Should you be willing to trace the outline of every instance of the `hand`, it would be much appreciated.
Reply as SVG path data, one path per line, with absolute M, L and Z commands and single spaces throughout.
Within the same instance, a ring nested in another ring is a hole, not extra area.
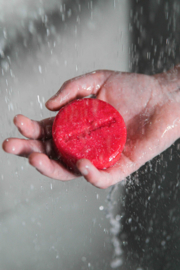
M 46 106 L 49 110 L 56 111 L 68 102 L 74 99 L 81 98 L 89 95 L 93 95 L 97 98 L 106 101 L 116 108 L 124 118 L 127 129 L 127 141 L 122 154 L 118 162 L 113 166 L 105 170 L 100 171 L 94 167 L 90 161 L 85 159 L 79 160 L 76 165 L 81 174 L 85 177 L 87 181 L 99 188 L 106 188 L 124 179 L 132 173 L 140 168 L 143 164 L 163 151 L 167 148 L 176 140 L 180 137 L 180 92 L 178 84 L 178 74 L 174 75 L 174 71 L 153 76 L 144 75 L 102 70 L 90 73 L 65 82 L 57 94 L 47 101 Z M 22 115 L 17 115 L 14 119 L 15 124 L 19 130 L 29 140 L 14 138 L 10 138 L 4 141 L 3 148 L 6 152 L 29 158 L 29 163 L 37 169 L 40 173 L 51 178 L 64 181 L 73 179 L 77 176 L 69 171 L 57 160 L 52 144 L 52 140 L 51 129 L 54 118 L 46 119 L 38 122 L 29 119 Z

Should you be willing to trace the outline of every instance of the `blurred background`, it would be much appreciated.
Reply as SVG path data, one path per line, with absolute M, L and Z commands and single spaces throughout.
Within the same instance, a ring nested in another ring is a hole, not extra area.
M 96 69 L 107 69 L 128 71 L 129 47 L 129 4 L 126 0 L 116 1 L 89 1 L 55 0 L 51 1 L 39 0 L 12 0 L 8 1 L 0 0 L 0 65 L 1 69 L 0 94 L 1 136 L 2 141 L 7 137 L 20 136 L 12 122 L 14 115 L 21 113 L 33 119 L 39 120 L 56 114 L 47 110 L 44 105 L 45 101 L 55 94 L 65 80 Z M 65 269 L 109 269 L 113 258 L 114 249 L 112 241 L 110 219 L 115 230 L 114 238 L 118 231 L 118 223 L 113 221 L 118 213 L 116 210 L 109 216 L 110 202 L 109 190 L 100 190 L 88 184 L 83 178 L 64 183 L 47 178 L 39 174 L 35 169 L 31 167 L 25 159 L 9 155 L 1 151 L 0 208 L 0 270 L 41 269 Z M 120 192 L 117 188 L 113 196 L 118 198 Z M 111 204 L 117 204 L 116 200 Z
M 144 166 L 137 172 L 117 186 L 104 190 L 100 190 L 90 185 L 82 178 L 64 183 L 46 178 L 35 171 L 24 158 L 19 158 L 0 151 L 0 266 L 1 270 L 41 269 L 45 270 L 52 269 L 72 270 L 87 269 L 152 270 L 179 269 L 180 229 L 180 204 L 179 200 L 180 160 L 180 141 L 177 141 L 172 147 Z M 49 0 L 0 0 L 0 111 L 1 129 L 0 134 L 2 142 L 5 138 L 20 136 L 12 121 L 13 117 L 19 113 L 38 120 L 55 115 L 44 107 L 44 102 L 57 91 L 65 80 L 96 69 L 108 69 L 153 74 L 164 71 L 179 62 L 179 49 L 180 3 L 176 0 L 168 1 L 164 0 L 92 0 Z

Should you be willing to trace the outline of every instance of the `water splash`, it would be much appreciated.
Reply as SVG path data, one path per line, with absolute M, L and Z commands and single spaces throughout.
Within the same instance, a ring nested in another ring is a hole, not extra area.
M 106 211 L 106 218 L 108 218 L 110 222 L 111 227 L 110 232 L 112 237 L 111 241 L 113 246 L 114 251 L 113 252 L 113 258 L 110 265 L 112 269 L 118 268 L 119 267 L 123 264 L 123 260 L 122 256 L 123 252 L 121 247 L 121 243 L 119 238 L 118 236 L 120 232 L 121 227 L 121 223 L 120 222 L 121 216 L 119 215 L 114 216 L 114 197 L 115 193 L 118 189 L 118 186 L 121 184 L 117 184 L 113 186 L 112 186 L 107 196 L 107 201 L 108 205 Z

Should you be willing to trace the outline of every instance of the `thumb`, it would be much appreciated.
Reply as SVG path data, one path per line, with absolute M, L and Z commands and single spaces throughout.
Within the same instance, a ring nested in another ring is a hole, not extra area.
M 99 188 L 104 189 L 109 187 L 112 183 L 110 174 L 105 171 L 101 170 L 98 170 L 89 160 L 85 159 L 81 159 L 77 161 L 76 166 L 77 168 L 87 181 L 93 185 Z
M 56 111 L 69 102 L 75 99 L 80 98 L 91 95 L 96 95 L 99 90 L 110 76 L 113 72 L 112 71 L 104 70 L 98 70 L 72 79 L 65 82 L 57 93 L 46 102 L 46 106 L 49 110 Z

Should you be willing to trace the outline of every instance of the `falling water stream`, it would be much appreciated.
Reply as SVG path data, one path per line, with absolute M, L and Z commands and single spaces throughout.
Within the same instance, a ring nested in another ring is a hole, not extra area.
M 1 150 L 0 205 L 0 269 L 13 270 L 29 269 L 46 270 L 50 269 L 75 270 L 83 269 L 104 270 L 116 269 L 121 270 L 177 270 L 180 266 L 179 254 L 180 246 L 180 203 L 179 199 L 180 163 L 180 144 L 178 140 L 173 146 L 146 164 L 142 168 L 120 183 L 106 190 L 100 190 L 88 184 L 81 178 L 64 183 L 43 177 L 29 165 L 26 159 L 5 154 Z M 178 30 L 180 26 L 180 5 L 178 1 L 146 0 L 127 1 L 123 0 L 66 1 L 54 0 L 50 2 L 44 0 L 12 1 L 0 0 L 0 63 L 0 75 L 1 129 L 0 134 L 2 141 L 7 137 L 21 137 L 13 124 L 12 119 L 16 114 L 21 113 L 33 119 L 39 120 L 56 114 L 45 109 L 45 101 L 55 94 L 64 81 L 87 72 L 98 69 L 106 69 L 136 72 L 151 75 L 168 69 L 180 61 L 179 38 Z

